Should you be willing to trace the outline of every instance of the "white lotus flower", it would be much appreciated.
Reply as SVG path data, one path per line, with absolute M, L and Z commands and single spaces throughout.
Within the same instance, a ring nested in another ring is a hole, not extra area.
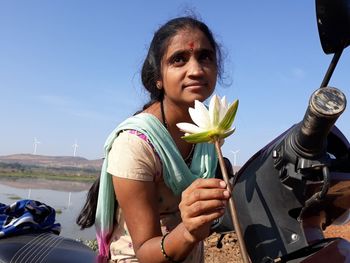
M 187 123 L 178 123 L 177 126 L 186 133 L 182 138 L 188 142 L 193 143 L 209 142 L 214 143 L 224 181 L 225 181 L 229 192 L 232 192 L 231 183 L 228 174 L 221 148 L 223 140 L 234 132 L 236 128 L 231 128 L 233 122 L 238 108 L 238 100 L 234 101 L 232 104 L 228 105 L 224 96 L 221 100 L 218 96 L 214 95 L 209 104 L 209 111 L 204 105 L 204 104 L 196 100 L 193 108 L 189 108 L 189 113 L 192 119 L 195 124 Z M 232 224 L 236 230 L 240 230 L 237 214 L 237 210 L 233 198 L 229 198 L 228 206 L 231 216 Z M 241 231 L 237 231 L 237 235 L 242 256 L 244 262 L 250 262 Z
M 188 142 L 193 143 L 209 142 L 214 143 L 217 154 L 222 175 L 228 190 L 232 192 L 231 184 L 221 149 L 221 142 L 235 131 L 235 128 L 231 128 L 233 122 L 238 108 L 238 100 L 234 101 L 232 104 L 228 105 L 224 96 L 221 100 L 218 96 L 214 95 L 209 104 L 209 111 L 204 105 L 204 104 L 196 100 L 193 108 L 189 108 L 189 113 L 192 119 L 195 124 L 187 123 L 178 123 L 177 126 L 186 133 L 182 138 Z M 240 230 L 237 214 L 237 210 L 233 198 L 230 198 L 228 204 L 229 212 L 230 210 L 232 224 L 236 230 Z M 237 235 L 242 258 L 244 262 L 250 262 L 241 231 L 237 231 Z
M 238 100 L 235 100 L 232 104 L 228 105 L 225 96 L 221 99 L 215 94 L 211 99 L 209 105 L 209 111 L 207 108 L 202 102 L 195 100 L 194 108 L 189 108 L 189 113 L 192 119 L 195 124 L 187 123 L 178 123 L 177 125 L 179 129 L 185 132 L 185 134 L 182 138 L 188 142 L 193 143 L 212 142 L 226 138 L 234 132 L 236 128 L 231 128 L 233 122 L 237 111 L 238 105 Z

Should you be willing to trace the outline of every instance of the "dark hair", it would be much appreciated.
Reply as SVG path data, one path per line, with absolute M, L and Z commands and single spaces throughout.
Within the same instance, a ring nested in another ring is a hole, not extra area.
M 194 17 L 187 16 L 185 17 L 180 17 L 170 20 L 158 29 L 155 33 L 150 45 L 148 52 L 142 67 L 141 77 L 143 85 L 150 94 L 150 101 L 143 106 L 143 110 L 147 108 L 155 102 L 162 100 L 164 95 L 162 90 L 159 90 L 156 85 L 157 80 L 159 80 L 161 76 L 161 62 L 170 40 L 174 36 L 181 30 L 186 29 L 198 29 L 202 31 L 209 41 L 215 51 L 216 55 L 218 78 L 220 80 L 222 76 L 222 56 L 220 48 L 208 26 Z M 95 223 L 95 217 L 96 211 L 100 178 L 99 176 L 91 187 L 88 193 L 86 202 L 76 221 L 76 222 L 80 227 L 82 229 L 90 227 Z
M 95 218 L 97 206 L 98 196 L 100 181 L 100 176 L 98 176 L 98 177 L 95 181 L 90 188 L 88 192 L 86 201 L 84 206 L 78 216 L 76 220 L 77 225 L 79 225 L 81 229 L 82 230 L 91 227 L 95 222 Z
M 156 85 L 157 80 L 161 79 L 161 62 L 170 40 L 181 30 L 186 29 L 198 29 L 202 31 L 209 41 L 215 51 L 216 55 L 218 78 L 220 80 L 222 76 L 222 56 L 220 46 L 215 40 L 211 30 L 204 23 L 193 17 L 187 16 L 183 17 L 180 17 L 170 20 L 162 26 L 155 32 L 146 57 L 142 67 L 141 77 L 143 85 L 150 94 L 150 101 L 142 108 L 146 108 L 155 102 L 163 100 L 163 90 L 159 90 Z

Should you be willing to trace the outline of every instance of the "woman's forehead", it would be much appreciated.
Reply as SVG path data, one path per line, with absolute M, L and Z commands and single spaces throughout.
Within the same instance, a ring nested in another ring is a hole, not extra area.
M 213 48 L 205 34 L 200 30 L 195 28 L 196 29 L 184 29 L 177 32 L 169 41 L 166 54 L 167 53 L 172 52 L 177 50 L 196 49 L 213 49 Z

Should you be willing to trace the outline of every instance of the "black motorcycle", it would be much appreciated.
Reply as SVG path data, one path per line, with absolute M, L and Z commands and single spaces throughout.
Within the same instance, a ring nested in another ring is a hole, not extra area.
M 233 198 L 236 204 L 238 219 L 246 249 L 251 262 L 350 262 L 350 242 L 341 238 L 325 238 L 323 232 L 328 226 L 337 221 L 348 219 L 350 206 L 350 144 L 340 130 L 335 126 L 335 122 L 345 109 L 346 105 L 346 98 L 343 92 L 336 88 L 327 85 L 343 51 L 350 43 L 350 0 L 316 0 L 316 10 L 318 27 L 322 48 L 326 54 L 335 53 L 320 87 L 311 95 L 307 109 L 302 121 L 294 125 L 263 148 L 252 157 L 248 161 L 238 172 L 233 187 Z

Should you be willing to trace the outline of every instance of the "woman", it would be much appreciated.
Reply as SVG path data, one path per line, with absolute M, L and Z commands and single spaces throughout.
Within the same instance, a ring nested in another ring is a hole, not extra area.
M 110 257 L 111 262 L 204 262 L 203 240 L 209 236 L 212 223 L 224 214 L 226 203 L 230 196 L 224 181 L 214 178 L 217 162 L 213 145 L 207 144 L 192 145 L 181 139 L 182 133 L 175 125 L 180 122 L 192 122 L 187 109 L 193 106 L 195 100 L 204 101 L 213 94 L 217 79 L 221 72 L 220 50 L 211 32 L 205 24 L 191 17 L 181 17 L 170 20 L 155 33 L 142 69 L 142 81 L 145 88 L 149 91 L 151 100 L 144 108 L 142 112 L 124 121 L 108 138 L 105 147 L 107 153 L 101 177 L 96 220 L 100 254 Z M 113 189 L 119 206 L 117 210 L 113 207 L 115 200 L 112 193 Z M 81 220 L 80 225 L 85 227 Z M 112 201 L 107 204 L 112 197 Z

